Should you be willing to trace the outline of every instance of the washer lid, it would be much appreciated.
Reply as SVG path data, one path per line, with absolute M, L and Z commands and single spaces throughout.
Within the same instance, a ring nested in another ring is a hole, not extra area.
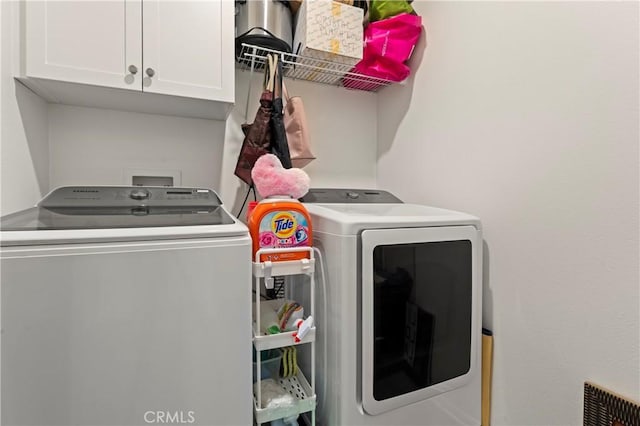
M 221 235 L 246 235 L 246 227 L 235 220 L 225 209 L 216 193 L 208 189 L 193 188 L 96 186 L 92 187 L 60 187 L 51 192 L 35 207 L 0 218 L 2 245 L 27 244 L 35 241 L 56 243 L 80 240 L 120 240 L 186 237 L 200 237 L 212 234 Z
M 378 229 L 461 225 L 471 225 L 480 230 L 480 220 L 476 217 L 463 213 L 444 209 L 413 204 L 322 204 L 304 203 L 311 216 L 313 230 L 341 235 L 356 235 L 366 229 Z

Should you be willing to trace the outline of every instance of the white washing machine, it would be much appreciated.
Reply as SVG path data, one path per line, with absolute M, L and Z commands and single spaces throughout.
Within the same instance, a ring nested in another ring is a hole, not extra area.
M 303 199 L 312 219 L 314 245 L 319 247 L 325 262 L 327 274 L 326 287 L 318 286 L 316 311 L 317 341 L 318 424 L 326 425 L 424 425 L 481 425 L 481 273 L 482 239 L 479 219 L 467 214 L 419 205 L 405 204 L 389 193 L 374 190 L 314 189 Z
M 250 273 L 251 243 L 247 228 L 230 216 L 215 193 L 206 189 L 144 187 L 65 187 L 54 190 L 34 208 L 1 218 L 1 409 L 3 425 L 146 425 L 150 424 L 249 425 L 252 420 Z

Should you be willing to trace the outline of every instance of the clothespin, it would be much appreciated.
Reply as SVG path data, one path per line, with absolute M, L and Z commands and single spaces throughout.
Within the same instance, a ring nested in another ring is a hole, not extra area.
M 272 262 L 270 261 L 265 261 L 263 264 L 265 287 L 267 289 L 273 289 L 274 285 L 274 278 L 271 276 L 272 272 Z

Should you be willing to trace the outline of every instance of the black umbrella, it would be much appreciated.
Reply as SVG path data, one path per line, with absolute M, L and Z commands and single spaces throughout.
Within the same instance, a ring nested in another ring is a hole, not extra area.
M 283 71 L 282 64 L 278 59 L 278 55 L 273 55 L 269 61 L 271 66 L 275 68 L 276 72 L 276 76 L 274 80 L 274 85 L 273 96 L 270 125 L 271 131 L 271 152 L 277 156 L 285 169 L 290 169 L 292 165 L 283 116 L 282 83 Z

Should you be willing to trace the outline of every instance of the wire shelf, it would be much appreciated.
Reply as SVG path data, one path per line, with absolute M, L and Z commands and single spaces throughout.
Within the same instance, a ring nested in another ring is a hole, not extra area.
M 339 58 L 334 61 L 330 61 L 278 51 L 253 45 L 242 43 L 242 47 L 236 58 L 241 70 L 262 69 L 266 62 L 266 58 L 269 53 L 278 54 L 285 70 L 284 75 L 289 78 L 337 86 L 343 86 L 348 89 L 374 92 L 393 83 L 392 81 L 368 76 L 352 72 L 353 64 L 339 62 Z

